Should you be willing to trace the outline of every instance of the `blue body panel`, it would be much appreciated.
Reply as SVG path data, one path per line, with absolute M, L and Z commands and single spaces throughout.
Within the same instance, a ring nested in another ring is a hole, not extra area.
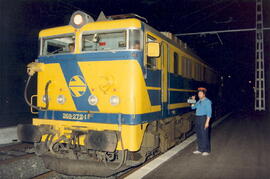
M 119 114 L 113 113 L 98 113 L 80 112 L 60 111 L 39 111 L 38 118 L 43 119 L 59 120 L 64 121 L 70 121 L 98 123 L 114 124 L 118 124 L 118 120 Z M 131 114 L 121 114 L 121 123 L 123 124 L 130 125 L 134 125 L 151 122 L 152 121 L 161 119 L 162 115 L 161 111 L 157 112 L 143 114 L 139 114 L 135 115 Z M 76 119 L 64 119 L 63 117 L 63 113 L 76 115 L 79 114 L 86 115 L 90 114 L 92 116 L 88 119 L 84 119 L 82 120 Z M 190 111 L 190 108 L 180 108 L 182 109 L 177 109 L 177 112 L 180 114 Z
M 146 86 L 161 88 L 161 70 L 145 70 L 143 63 L 143 51 L 118 51 L 116 52 L 97 52 L 78 54 L 66 54 L 60 55 L 39 57 L 38 61 L 46 64 L 55 63 L 59 63 L 61 67 L 67 83 L 68 84 L 70 79 L 75 75 L 79 75 L 84 78 L 82 73 L 78 65 L 78 62 L 85 61 L 104 61 L 123 60 L 132 59 L 138 61 L 142 69 L 143 73 L 146 73 Z M 134 125 L 148 122 L 185 113 L 191 111 L 190 107 L 168 110 L 168 104 L 181 103 L 186 102 L 189 96 L 194 95 L 194 92 L 172 91 L 168 91 L 168 102 L 162 104 L 161 97 L 162 90 L 147 89 L 152 106 L 161 105 L 162 107 L 162 111 L 143 114 L 121 114 L 122 124 Z M 92 111 L 89 118 L 81 120 L 79 119 L 63 119 L 63 113 L 74 115 L 78 114 L 83 115 L 88 115 L 88 112 L 80 112 L 58 111 L 39 111 L 39 118 L 46 119 L 74 121 L 87 122 L 100 123 L 117 124 L 118 120 L 119 114 L 105 113 L 94 113 L 99 111 L 96 106 L 90 106 L 88 103 L 87 98 L 81 98 L 73 97 L 73 99 L 77 109 L 81 111 Z M 168 88 L 181 89 L 195 89 L 201 85 L 206 84 L 197 82 L 196 81 L 184 78 L 179 75 L 168 73 Z M 86 95 L 87 96 L 91 95 L 87 86 Z
M 147 70 L 147 77 L 145 81 L 146 81 L 146 86 L 157 87 L 161 87 L 161 70 Z

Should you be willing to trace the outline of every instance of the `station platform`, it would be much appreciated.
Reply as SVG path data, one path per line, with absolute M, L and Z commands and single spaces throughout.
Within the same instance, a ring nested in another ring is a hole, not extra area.
M 17 131 L 17 126 L 9 126 L 11 127 L 6 127 L 0 128 L 0 145 L 5 144 L 9 144 L 15 142 L 19 141 L 18 140 Z
M 146 174 L 142 178 L 146 179 L 159 178 L 173 178 L 194 179 L 198 178 L 202 179 L 205 178 L 209 179 L 214 178 L 233 178 L 237 179 L 242 178 L 270 178 L 270 114 L 239 112 L 233 114 L 224 120 L 211 131 L 211 142 L 212 150 L 209 156 L 196 155 L 192 153 L 196 148 L 196 142 L 193 142 L 160 165 L 150 172 L 145 172 Z

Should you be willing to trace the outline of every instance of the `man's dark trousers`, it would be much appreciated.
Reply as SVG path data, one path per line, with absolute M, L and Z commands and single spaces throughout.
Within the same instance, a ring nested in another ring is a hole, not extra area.
M 197 137 L 197 139 L 198 151 L 203 152 L 210 152 L 210 144 L 209 131 L 209 127 L 205 129 L 206 128 L 204 128 L 207 117 L 206 115 L 204 116 L 196 116 L 195 119 L 195 130 Z

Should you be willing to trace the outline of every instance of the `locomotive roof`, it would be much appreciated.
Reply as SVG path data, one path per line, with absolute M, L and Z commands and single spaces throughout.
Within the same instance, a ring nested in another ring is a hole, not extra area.
M 214 69 L 197 55 L 192 49 L 188 48 L 186 44 L 176 37 L 174 37 L 172 33 L 172 38 L 169 38 L 168 36 L 152 27 L 145 22 L 147 22 L 146 18 L 140 16 L 136 14 L 126 14 L 109 16 L 105 16 L 103 12 L 102 11 L 96 21 L 91 20 L 89 23 L 87 23 L 81 27 L 79 31 L 87 31 L 104 30 L 108 30 L 108 26 L 110 29 L 133 28 L 141 28 L 143 27 L 151 31 L 159 36 L 176 47 L 180 49 L 187 54 L 200 61 L 206 65 L 212 70 L 215 71 Z M 63 26 L 52 28 L 42 30 L 39 34 L 39 37 L 45 37 L 66 34 L 75 34 L 78 30 L 78 29 L 71 25 L 65 25 L 67 26 Z M 72 16 L 73 17 L 75 13 L 77 13 L 80 11 L 76 11 Z M 82 13 L 84 12 L 79 12 Z

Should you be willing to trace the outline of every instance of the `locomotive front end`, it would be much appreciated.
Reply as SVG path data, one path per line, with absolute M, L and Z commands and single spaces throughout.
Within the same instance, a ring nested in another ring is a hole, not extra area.
M 40 56 L 36 61 L 28 65 L 28 72 L 29 76 L 28 85 L 32 76 L 37 72 L 37 94 L 28 99 L 26 86 L 25 98 L 30 107 L 32 112 L 38 115 L 33 120 L 33 124 L 23 125 L 18 125 L 18 135 L 21 140 L 35 143 L 36 153 L 42 157 L 47 168 L 66 174 L 75 175 L 89 175 L 108 176 L 127 167 L 126 161 L 128 160 L 127 153 L 131 152 L 135 155 L 140 149 L 147 124 L 143 124 L 140 115 L 151 110 L 151 106 L 147 92 L 144 79 L 143 64 L 144 51 L 143 34 L 140 20 L 134 19 L 100 21 L 94 22 L 91 17 L 81 12 L 74 12 L 69 25 L 40 31 Z M 137 163 L 144 161 L 145 155 L 137 158 Z M 36 97 L 37 104 L 32 104 Z

